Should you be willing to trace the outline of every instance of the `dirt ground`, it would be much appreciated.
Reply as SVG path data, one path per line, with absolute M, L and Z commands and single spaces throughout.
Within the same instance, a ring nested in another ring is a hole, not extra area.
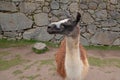
M 57 74 L 56 70 L 56 66 L 54 58 L 55 52 L 58 50 L 54 48 L 50 48 L 50 51 L 49 51 L 44 54 L 36 54 L 32 51 L 31 46 L 26 46 L 28 47 L 20 47 L 12 48 L 0 49 L 0 51 L 6 51 L 12 53 L 4 57 L 4 59 L 11 59 L 15 57 L 15 55 L 17 55 L 21 56 L 22 59 L 29 60 L 28 62 L 17 65 L 10 68 L 9 69 L 0 71 L 0 80 L 64 80 Z M 115 66 L 98 67 L 94 66 L 90 66 L 90 69 L 88 74 L 85 80 L 120 80 L 120 68 L 114 67 Z M 92 50 L 88 50 L 88 55 L 91 56 L 103 58 L 120 58 L 120 51 L 108 51 Z

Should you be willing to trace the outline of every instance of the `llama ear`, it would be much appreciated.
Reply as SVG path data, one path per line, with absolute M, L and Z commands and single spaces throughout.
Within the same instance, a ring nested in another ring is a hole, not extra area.
M 81 15 L 78 11 L 77 14 L 76 19 L 76 23 L 78 23 L 80 21 Z

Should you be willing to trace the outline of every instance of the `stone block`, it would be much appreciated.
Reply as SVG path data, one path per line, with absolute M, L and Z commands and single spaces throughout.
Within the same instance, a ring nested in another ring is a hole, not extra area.
M 21 30 L 31 28 L 33 22 L 31 22 L 33 21 L 29 19 L 22 13 L 15 13 L 11 14 L 7 13 L 0 13 L 0 20 L 1 26 L 3 31 L 12 31 L 19 30 L 17 31 Z
M 44 13 L 38 13 L 40 14 L 35 14 L 34 16 L 35 22 L 38 26 L 42 26 L 50 24 L 49 23 L 49 19 L 48 21 L 49 17 L 48 19 L 48 14 Z
M 0 11 L 6 11 L 13 12 L 17 11 L 17 9 L 14 3 L 10 2 L 0 1 Z

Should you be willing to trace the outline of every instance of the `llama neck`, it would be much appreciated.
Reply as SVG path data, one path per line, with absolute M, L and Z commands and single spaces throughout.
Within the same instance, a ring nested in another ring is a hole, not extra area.
M 79 42 L 80 35 L 79 32 L 74 36 L 76 37 L 67 37 L 66 35 L 66 49 L 65 64 L 65 68 L 67 77 L 65 78 L 68 80 L 81 80 L 81 77 L 83 76 L 79 76 L 83 73 L 81 73 L 83 68 L 83 65 L 81 60 L 80 57 Z
M 66 38 L 66 53 L 68 53 L 72 55 L 74 55 L 74 53 L 77 54 L 79 54 L 74 52 L 78 51 L 79 53 L 79 49 L 80 37 L 79 28 L 77 27 L 73 30 L 75 31 L 71 34 L 73 35 L 69 37 L 67 35 Z
M 77 59 L 77 56 L 80 60 L 80 56 L 79 58 L 80 54 L 79 50 L 80 52 L 79 47 L 79 37 L 74 38 L 70 37 L 66 37 L 66 56 L 70 58 L 71 58 L 71 60 L 73 59 Z

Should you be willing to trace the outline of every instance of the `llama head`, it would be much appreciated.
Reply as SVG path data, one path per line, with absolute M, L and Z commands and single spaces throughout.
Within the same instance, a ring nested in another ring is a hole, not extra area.
M 54 22 L 48 25 L 47 32 L 50 34 L 60 34 L 68 36 L 72 35 L 71 34 L 77 26 L 78 23 L 81 17 L 81 15 L 78 11 L 75 19 L 71 19 L 71 18 L 66 19 L 56 22 Z

